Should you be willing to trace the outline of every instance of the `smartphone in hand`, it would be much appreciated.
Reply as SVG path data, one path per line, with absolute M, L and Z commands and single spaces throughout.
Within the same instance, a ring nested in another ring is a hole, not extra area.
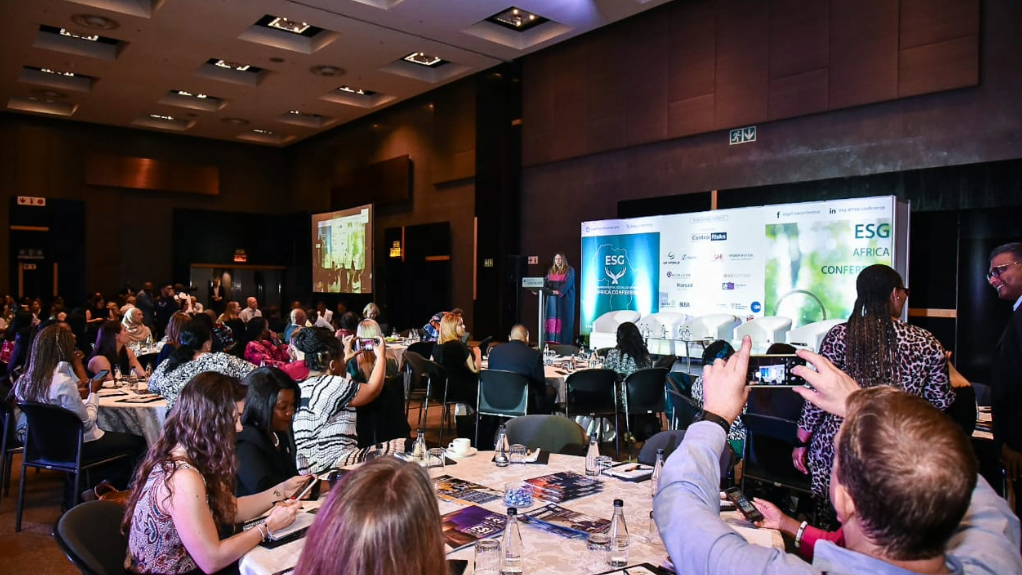
M 381 338 L 355 338 L 353 345 L 353 351 L 373 351 L 382 344 Z
M 730 501 L 732 501 L 742 514 L 750 521 L 754 523 L 765 520 L 763 516 L 759 511 L 746 497 L 738 487 L 732 487 L 725 491 L 725 494 Z

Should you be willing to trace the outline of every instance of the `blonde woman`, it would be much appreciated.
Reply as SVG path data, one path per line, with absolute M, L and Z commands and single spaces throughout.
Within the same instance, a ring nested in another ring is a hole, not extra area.
M 441 319 L 439 340 L 434 352 L 437 363 L 444 367 L 448 376 L 447 398 L 462 402 L 467 402 L 471 405 L 475 405 L 478 388 L 478 374 L 481 368 L 481 352 L 478 347 L 470 348 L 461 340 L 466 331 L 462 316 L 447 312 Z

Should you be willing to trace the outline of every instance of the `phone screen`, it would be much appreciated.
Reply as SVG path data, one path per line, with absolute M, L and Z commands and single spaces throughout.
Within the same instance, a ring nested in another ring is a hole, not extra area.
M 92 379 L 92 381 L 101 381 L 106 379 L 106 378 L 109 374 L 109 370 L 102 370 L 96 374 L 95 375 Z
M 755 507 L 744 495 L 739 488 L 735 487 L 729 489 L 725 492 L 727 496 L 737 507 L 741 512 L 749 521 L 756 522 L 763 520 L 763 516 Z
M 804 379 L 791 373 L 792 369 L 799 365 L 806 365 L 806 361 L 795 355 L 751 355 L 749 361 L 747 381 L 749 385 L 759 386 L 790 387 L 807 385 Z
M 355 342 L 354 351 L 374 351 L 376 344 L 374 338 L 356 338 Z

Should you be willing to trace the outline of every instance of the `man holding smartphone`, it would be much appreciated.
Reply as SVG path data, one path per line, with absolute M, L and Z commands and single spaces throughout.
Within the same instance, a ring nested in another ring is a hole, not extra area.
M 791 573 L 811 574 L 832 573 L 875 575 L 915 573 L 1022 573 L 1019 520 L 979 475 L 968 438 L 951 421 L 924 400 L 883 385 L 857 391 L 857 384 L 823 357 L 803 350 L 798 353 L 818 370 L 799 367 L 794 371 L 816 389 L 794 388 L 806 400 L 845 419 L 835 442 L 835 459 L 830 495 L 844 528 L 845 548 L 824 540 L 817 544 L 812 565 L 779 550 L 751 545 L 719 518 L 719 457 L 725 446 L 727 431 L 748 398 L 747 373 L 751 339 L 745 337 L 740 351 L 726 363 L 719 360 L 704 369 L 704 413 L 690 426 L 681 445 L 666 462 L 654 502 L 654 519 L 678 573 L 708 574 Z

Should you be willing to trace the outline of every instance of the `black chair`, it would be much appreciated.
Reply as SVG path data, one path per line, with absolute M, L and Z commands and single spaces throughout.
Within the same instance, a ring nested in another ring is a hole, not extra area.
M 3 488 L 3 496 L 9 496 L 10 482 L 14 454 L 24 451 L 16 436 L 16 421 L 14 413 L 14 405 L 8 400 L 5 394 L 0 397 L 0 444 L 0 484 Z
M 407 438 L 410 434 L 410 430 L 407 420 L 407 416 L 402 417 L 404 402 L 404 387 L 403 374 L 400 373 L 386 378 L 379 396 L 368 405 L 356 408 L 357 415 L 356 426 L 359 448 L 364 448 L 394 439 Z
M 493 341 L 493 336 L 488 336 L 480 342 L 478 346 L 482 357 L 486 357 L 488 353 L 489 348 Z
M 517 443 L 525 445 L 529 448 L 538 448 L 553 453 L 573 455 L 584 455 L 588 446 L 585 430 L 573 420 L 557 415 L 540 415 L 534 414 L 515 418 L 509 421 L 506 425 L 507 434 L 509 443 L 513 444 Z
M 682 430 L 687 429 L 701 410 L 701 407 L 691 398 L 681 393 L 672 387 L 667 391 L 672 400 L 674 410 L 672 416 L 672 427 L 676 430 Z
M 83 462 L 81 458 L 83 439 L 83 424 L 80 418 L 72 412 L 61 407 L 50 404 L 27 402 L 18 405 L 26 416 L 28 427 L 26 432 L 18 496 L 16 518 L 16 531 L 20 532 L 22 518 L 26 472 L 28 467 L 61 471 L 73 475 L 72 501 L 66 502 L 70 508 L 75 505 L 80 491 L 80 474 L 94 468 L 118 460 L 131 457 L 131 453 L 122 453 Z
M 562 356 L 576 356 L 579 352 L 579 347 L 573 345 L 565 344 L 549 344 L 550 349 L 554 351 L 557 355 Z
M 671 430 L 658 433 L 647 440 L 643 445 L 638 456 L 638 461 L 643 464 L 650 465 L 655 465 L 657 449 L 664 449 L 664 461 L 681 445 L 686 432 L 682 430 Z M 722 453 L 720 460 L 720 477 L 723 482 L 731 473 L 731 469 L 734 464 L 734 453 L 728 445 Z
M 660 428 L 659 421 L 659 414 L 665 413 L 666 407 L 665 381 L 668 370 L 662 366 L 637 370 L 625 377 L 623 384 L 624 390 L 624 410 L 628 435 L 628 453 L 630 459 L 633 436 L 631 426 L 631 421 L 636 414 L 657 414 L 657 432 Z
M 479 380 L 476 406 L 475 439 L 475 444 L 478 448 L 480 415 L 487 415 L 496 416 L 502 418 L 513 418 L 528 415 L 529 386 L 527 378 L 523 375 L 515 372 L 500 370 L 482 370 L 479 374 Z
M 428 360 L 432 359 L 433 355 L 433 351 L 436 345 L 436 343 L 432 341 L 422 341 L 418 342 L 415 342 L 408 346 L 405 353 L 415 353 Z
M 743 477 L 742 482 L 744 491 L 746 481 L 753 481 L 811 495 L 811 478 L 795 469 L 791 456 L 798 427 L 797 420 L 804 400 L 787 389 L 751 390 L 747 407 L 742 419 L 747 432 L 744 451 Z
M 120 524 L 125 512 L 124 505 L 108 501 L 91 501 L 75 507 L 63 515 L 54 527 L 53 536 L 58 545 L 73 565 L 85 575 L 125 575 L 124 562 L 128 545 L 126 537 L 121 533 Z
M 428 416 L 429 404 L 431 400 L 441 404 L 442 410 L 438 442 L 441 446 L 446 445 L 442 442 L 445 423 L 450 428 L 454 428 L 457 435 L 454 418 L 450 413 L 449 406 L 459 403 L 455 398 L 448 398 L 448 382 L 446 370 L 436 362 L 424 359 L 426 372 L 428 376 L 427 391 L 423 401 L 422 413 L 424 422 L 428 422 Z
M 587 369 L 569 374 L 565 381 L 566 390 L 565 405 L 565 413 L 568 418 L 587 415 L 595 418 L 616 418 L 618 411 L 618 396 L 617 373 L 608 369 Z M 620 458 L 620 433 L 615 433 L 615 445 L 616 457 Z
M 414 396 L 419 399 L 420 409 L 417 428 L 423 427 L 423 412 L 421 408 L 426 397 L 426 393 L 428 386 L 426 382 L 428 377 L 426 364 L 427 360 L 417 353 L 409 351 L 406 351 L 404 355 L 404 370 L 408 379 L 405 413 L 406 418 L 410 411 L 410 407 Z

